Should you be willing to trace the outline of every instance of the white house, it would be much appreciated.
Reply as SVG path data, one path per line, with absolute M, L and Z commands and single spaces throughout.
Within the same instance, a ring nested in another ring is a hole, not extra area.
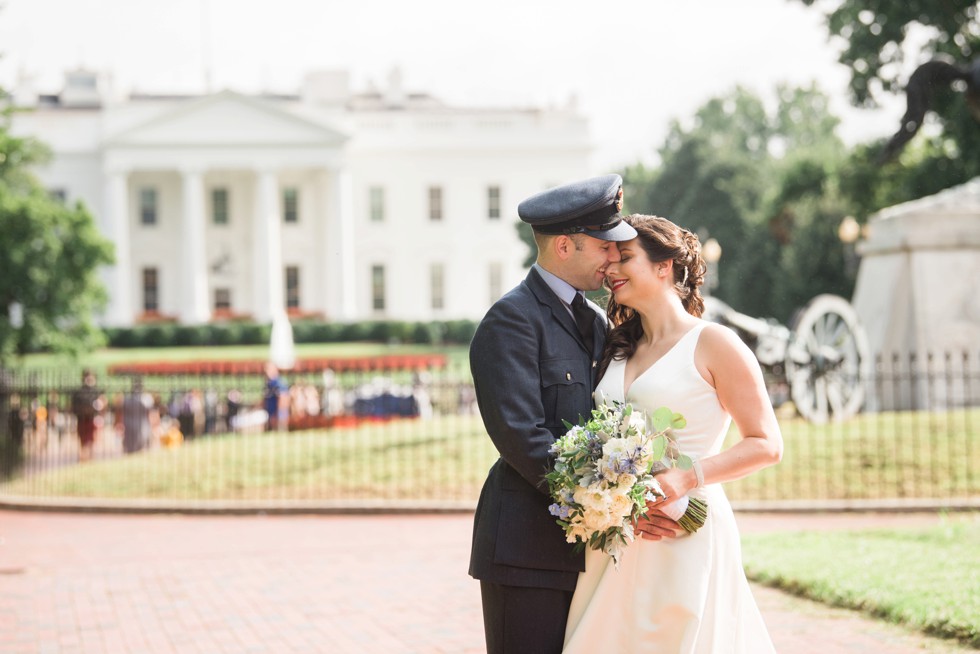
M 81 200 L 94 213 L 104 234 L 116 245 L 116 264 L 105 273 L 111 301 L 104 323 L 123 326 L 143 321 L 172 318 L 190 324 L 239 315 L 267 323 L 284 306 L 291 315 L 318 316 L 328 320 L 479 318 L 497 297 L 522 279 L 527 248 L 516 235 L 517 204 L 525 197 L 550 186 L 594 174 L 589 165 L 592 148 L 587 121 L 573 109 L 488 109 L 449 107 L 428 95 L 405 92 L 396 73 L 383 91 L 351 93 L 345 72 L 329 71 L 310 74 L 296 96 L 246 96 L 229 90 L 197 97 L 136 95 L 114 100 L 101 90 L 96 73 L 74 70 L 58 95 L 41 95 L 28 88 L 15 89 L 16 102 L 33 110 L 16 116 L 13 131 L 38 137 L 53 150 L 53 160 L 37 174 L 50 191 L 70 202 Z

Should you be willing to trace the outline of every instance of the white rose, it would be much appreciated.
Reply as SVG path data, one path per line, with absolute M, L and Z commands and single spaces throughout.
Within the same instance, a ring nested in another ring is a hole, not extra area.
M 616 481 L 616 486 L 617 492 L 624 493 L 628 493 L 633 486 L 637 482 L 637 478 L 635 475 L 628 473 L 622 473 Z
M 586 510 L 593 509 L 597 509 L 604 510 L 610 503 L 609 495 L 608 491 L 602 488 L 598 484 L 594 484 L 587 487 L 581 487 L 577 488 L 574 494 L 574 498 L 575 502 L 583 506 Z
M 631 511 L 633 507 L 633 501 L 628 495 L 620 494 L 616 494 L 612 496 L 612 501 L 609 510 L 611 514 L 618 516 L 621 518 L 627 516 Z
M 603 457 L 606 459 L 618 458 L 626 449 L 626 440 L 622 438 L 613 438 L 603 444 Z
M 620 521 L 616 516 L 611 515 L 608 511 L 597 509 L 586 509 L 584 517 L 584 527 L 591 533 L 604 531 L 609 528 L 618 525 Z

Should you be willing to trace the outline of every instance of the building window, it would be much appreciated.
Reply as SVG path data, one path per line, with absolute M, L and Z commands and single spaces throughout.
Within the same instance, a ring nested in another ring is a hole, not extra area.
M 66 204 L 67 198 L 67 191 L 62 188 L 53 188 L 48 190 L 48 194 L 50 199 L 61 204 Z
M 443 217 L 443 200 L 442 187 L 434 186 L 429 188 L 428 192 L 429 200 L 429 217 L 430 221 L 441 221 Z
M 214 311 L 227 311 L 231 309 L 231 290 L 227 288 L 219 288 L 214 290 Z
M 229 213 L 228 190 L 225 188 L 214 188 L 211 195 L 212 203 L 212 220 L 214 225 L 226 225 L 229 221 Z
M 372 265 L 371 278 L 372 308 L 377 311 L 381 311 L 385 310 L 385 269 L 383 265 Z
M 154 267 L 143 268 L 142 273 L 143 301 L 143 309 L 145 313 L 159 312 L 159 306 L 158 270 Z
M 498 262 L 494 262 L 490 264 L 489 271 L 489 284 L 490 304 L 495 302 L 502 296 L 502 265 Z
M 300 306 L 300 271 L 298 266 L 287 266 L 285 269 L 285 287 L 286 309 L 298 309 Z
M 433 263 L 430 268 L 430 280 L 431 308 L 434 310 L 440 310 L 444 309 L 444 281 L 445 277 L 443 264 L 439 263 Z
M 500 186 L 490 186 L 487 190 L 487 215 L 489 219 L 494 220 L 500 219 Z
M 384 191 L 383 187 L 377 186 L 372 186 L 369 190 L 369 196 L 370 218 L 371 222 L 382 222 L 384 219 Z
M 299 212 L 298 189 L 294 187 L 283 188 L 283 221 L 286 223 L 299 223 Z
M 158 203 L 158 196 L 156 188 L 141 188 L 139 194 L 140 218 L 142 225 L 157 225 Z

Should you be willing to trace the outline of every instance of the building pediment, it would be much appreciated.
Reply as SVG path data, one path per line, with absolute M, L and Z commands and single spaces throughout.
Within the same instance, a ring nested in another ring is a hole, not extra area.
M 142 124 L 130 128 L 105 140 L 105 146 L 140 147 L 162 147 L 185 146 L 212 148 L 226 146 L 230 147 L 267 146 L 338 147 L 347 140 L 347 136 L 341 132 L 288 112 L 262 100 L 244 96 L 228 90 L 207 97 L 190 101 L 172 108 Z

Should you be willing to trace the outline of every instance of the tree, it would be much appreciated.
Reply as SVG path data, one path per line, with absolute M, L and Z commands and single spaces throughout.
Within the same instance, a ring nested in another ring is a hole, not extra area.
M 930 34 L 922 50 L 928 55 L 945 53 L 957 60 L 969 60 L 974 57 L 980 44 L 980 32 L 977 28 L 977 0 L 944 0 L 940 2 L 917 0 L 841 0 L 827 15 L 828 34 L 841 38 L 845 44 L 838 60 L 851 70 L 850 90 L 853 102 L 858 106 L 875 106 L 880 93 L 897 93 L 904 89 L 903 65 L 908 54 L 904 47 L 910 35 Z M 816 5 L 816 0 L 799 0 L 808 6 Z
M 842 217 L 854 214 L 851 199 L 842 189 L 842 176 L 850 159 L 835 130 L 840 120 L 830 112 L 828 97 L 815 86 L 797 87 L 777 85 L 775 110 L 767 110 L 760 97 L 740 88 L 705 103 L 686 126 L 675 120 L 659 153 L 662 163 L 655 168 L 636 165 L 623 171 L 628 210 L 665 216 L 698 233 L 702 240 L 712 236 L 722 244 L 723 253 L 714 294 L 743 313 L 788 321 L 796 310 L 820 292 L 850 295 L 854 274 L 844 266 L 844 246 L 836 235 Z
M 950 83 L 933 76 L 925 87 L 907 94 L 908 103 L 922 104 L 925 94 L 929 110 L 924 119 L 939 129 L 920 130 L 897 164 L 888 166 L 865 180 L 873 187 L 879 184 L 891 185 L 889 178 L 900 167 L 912 169 L 912 174 L 902 176 L 915 187 L 934 188 L 936 173 L 944 175 L 940 189 L 963 182 L 980 175 L 980 96 L 980 27 L 976 0 L 946 0 L 939 2 L 896 0 L 840 0 L 827 15 L 827 32 L 845 43 L 838 60 L 852 71 L 849 86 L 852 104 L 859 106 L 875 107 L 885 94 L 905 94 L 917 72 L 929 71 L 927 66 L 949 61 L 962 71 L 972 70 L 972 87 L 969 98 L 962 92 L 968 88 L 962 80 Z M 909 42 L 925 37 L 919 52 L 909 52 Z M 908 114 L 894 128 L 897 137 L 911 119 Z M 890 193 L 874 190 L 873 195 L 884 197 Z M 799 0 L 810 7 L 817 0 Z M 886 146 L 878 148 L 885 154 Z
M 113 262 L 112 245 L 99 234 L 91 214 L 80 204 L 70 207 L 50 197 L 30 172 L 32 167 L 43 163 L 46 153 L 44 146 L 33 139 L 16 137 L 10 134 L 10 108 L 0 116 L 0 266 L 4 273 L 0 277 L 0 363 L 29 352 L 44 349 L 75 352 L 102 344 L 102 332 L 94 325 L 92 315 L 105 304 L 106 294 L 97 278 L 97 268 Z
M 537 246 L 534 239 L 533 230 L 529 224 L 522 221 L 515 222 L 515 228 L 521 241 L 528 247 L 528 254 L 523 261 L 523 265 L 528 268 L 534 264 L 537 258 Z

